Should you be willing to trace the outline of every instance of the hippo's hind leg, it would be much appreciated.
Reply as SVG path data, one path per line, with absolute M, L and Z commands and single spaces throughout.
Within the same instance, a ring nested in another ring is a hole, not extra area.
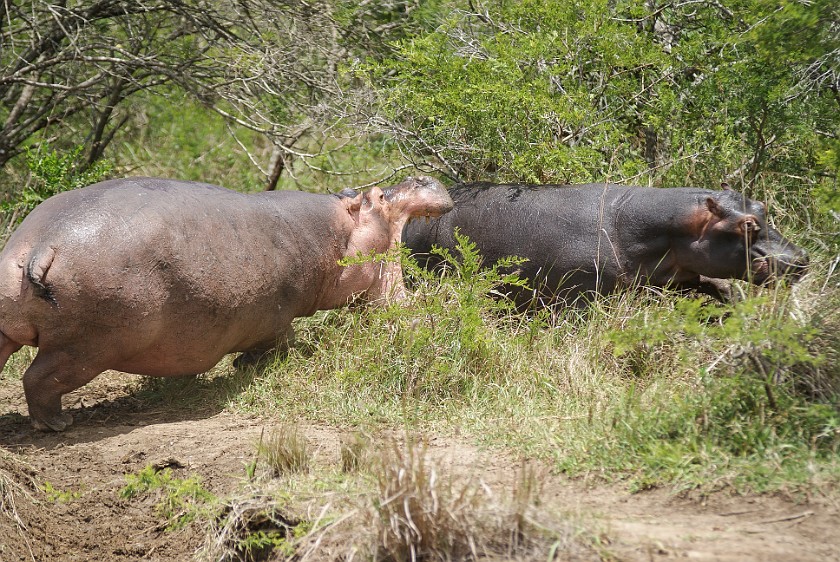
M 56 352 L 45 352 L 41 349 L 23 376 L 23 384 L 31 421 L 36 429 L 44 431 L 49 430 L 62 431 L 72 423 L 72 416 L 68 413 L 62 412 L 61 399 L 63 395 L 84 385 L 102 371 L 80 364 L 67 354 Z

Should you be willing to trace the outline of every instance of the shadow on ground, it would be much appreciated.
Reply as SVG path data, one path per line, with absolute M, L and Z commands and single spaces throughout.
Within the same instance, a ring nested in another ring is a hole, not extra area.
M 151 425 L 208 418 L 222 411 L 227 403 L 251 383 L 260 371 L 252 367 L 236 370 L 227 361 L 209 373 L 193 377 L 163 378 L 143 377 L 110 371 L 104 373 L 85 386 L 64 397 L 64 409 L 74 416 L 74 424 L 62 433 L 36 431 L 31 426 L 21 383 L 17 380 L 0 380 L 3 402 L 8 398 L 9 406 L 0 411 L 0 446 L 14 452 L 30 448 L 48 449 L 98 441 L 115 435 L 127 433 L 137 428 Z

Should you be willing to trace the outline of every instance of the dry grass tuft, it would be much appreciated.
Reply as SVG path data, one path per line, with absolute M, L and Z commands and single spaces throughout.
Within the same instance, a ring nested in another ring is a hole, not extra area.
M 479 548 L 473 536 L 475 525 L 474 517 L 479 500 L 477 489 L 467 485 L 455 488 L 453 482 L 443 480 L 435 467 L 427 465 L 425 446 L 409 443 L 403 447 L 395 443 L 383 450 L 377 477 L 378 496 L 373 505 L 378 523 L 378 557 L 389 560 L 454 559 L 477 558 Z
M 38 489 L 32 476 L 32 469 L 25 463 L 3 449 L 0 449 L 0 516 L 12 521 L 20 530 L 26 530 L 26 526 L 19 514 L 17 508 L 17 501 L 22 498 L 35 502 L 30 490 Z
M 218 561 L 293 560 L 300 562 L 330 560 L 372 560 L 381 562 L 506 560 L 537 561 L 600 559 L 592 543 L 579 539 L 581 529 L 556 513 L 539 506 L 542 476 L 528 464 L 517 470 L 510 489 L 496 495 L 487 484 L 442 473 L 430 459 L 425 442 L 409 438 L 403 444 L 390 439 L 375 445 L 358 433 L 350 436 L 342 445 L 341 467 L 346 478 L 352 470 L 366 469 L 357 481 L 372 486 L 366 491 L 344 495 L 313 493 L 313 500 L 292 508 L 276 499 L 287 494 L 282 490 L 274 496 L 258 491 L 248 499 L 227 502 L 223 512 L 212 525 L 198 559 Z
M 369 441 L 362 433 L 355 432 L 342 438 L 340 446 L 340 455 L 341 469 L 343 473 L 347 474 L 356 472 L 369 462 L 368 455 Z
M 272 430 L 266 439 L 262 440 L 258 446 L 258 455 L 267 465 L 273 476 L 279 476 L 296 473 L 304 473 L 309 471 L 310 465 L 310 455 L 306 438 L 300 433 L 297 427 L 282 425 Z
M 527 463 L 517 470 L 508 490 L 495 495 L 487 484 L 441 472 L 429 456 L 424 442 L 409 439 L 405 444 L 389 440 L 377 445 L 378 455 L 372 456 L 374 447 L 355 434 L 343 445 L 342 468 L 365 466 L 359 482 L 371 483 L 372 489 L 357 495 L 313 494 L 314 500 L 294 508 L 297 515 L 289 515 L 289 506 L 278 504 L 276 497 L 257 491 L 251 499 L 228 502 L 223 513 L 213 524 L 198 559 L 215 561 L 294 560 L 301 562 L 332 560 L 371 560 L 380 562 L 427 561 L 510 561 L 601 560 L 592 542 L 580 538 L 581 529 L 551 510 L 537 509 L 543 477 Z M 356 464 L 361 456 L 349 454 L 360 442 L 367 447 L 364 465 Z
M 9 538 L 13 533 L 21 536 L 23 546 L 27 549 L 16 553 L 13 545 L 6 545 L 8 550 L 3 548 L 4 541 L 0 540 L 0 559 L 5 554 L 13 557 L 17 555 L 23 560 L 28 553 L 29 560 L 34 558 L 25 516 L 20 513 L 21 501 L 25 504 L 34 504 L 38 502 L 31 492 L 38 488 L 33 476 L 34 470 L 27 464 L 4 449 L 0 447 L 0 537 Z
M 449 561 L 454 560 L 553 560 L 557 557 L 572 558 L 592 554 L 575 542 L 572 526 L 566 523 L 562 529 L 553 529 L 550 523 L 540 523 L 533 517 L 540 490 L 539 480 L 534 470 L 525 465 L 518 476 L 509 501 L 498 501 L 487 486 L 470 481 L 460 482 L 451 477 L 443 477 L 434 465 L 429 463 L 424 444 L 408 442 L 404 445 L 392 444 L 384 449 L 376 478 L 377 494 L 371 506 L 376 524 L 376 541 L 372 554 L 373 559 L 394 561 L 413 560 Z

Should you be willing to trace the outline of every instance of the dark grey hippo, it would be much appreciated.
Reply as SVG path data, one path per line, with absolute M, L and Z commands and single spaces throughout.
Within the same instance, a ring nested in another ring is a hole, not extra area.
M 421 176 L 384 190 L 375 187 L 354 197 L 279 191 L 247 195 L 212 185 L 165 179 L 139 178 L 112 180 L 54 196 L 37 207 L 14 232 L 0 256 L 0 370 L 13 352 L 26 345 L 40 348 L 22 378 L 31 420 L 35 428 L 62 431 L 73 419 L 61 410 L 61 396 L 83 385 L 106 369 L 153 376 L 176 376 L 203 373 L 227 354 L 236 351 L 259 353 L 287 343 L 293 318 L 340 306 L 357 296 L 369 300 L 400 298 L 404 293 L 400 264 L 392 261 L 338 265 L 341 258 L 385 252 L 399 242 L 405 222 L 414 217 L 436 217 L 450 210 L 453 204 L 441 183 Z
M 520 269 L 536 291 L 515 293 L 516 300 L 523 305 L 537 299 L 541 302 L 572 301 L 589 294 L 610 292 L 618 288 L 635 284 L 692 288 L 720 296 L 721 279 L 746 279 L 761 284 L 782 275 L 799 276 L 807 269 L 807 254 L 766 223 L 766 206 L 729 189 L 718 191 L 694 188 L 655 188 L 597 184 L 570 186 L 548 185 L 506 185 L 481 183 L 456 186 L 449 191 L 455 203 L 453 211 L 431 222 L 414 221 L 404 230 L 403 241 L 426 267 L 435 266 L 441 260 L 428 254 L 434 244 L 452 251 L 456 245 L 453 232 L 457 228 L 475 243 L 488 264 L 512 254 L 529 259 Z

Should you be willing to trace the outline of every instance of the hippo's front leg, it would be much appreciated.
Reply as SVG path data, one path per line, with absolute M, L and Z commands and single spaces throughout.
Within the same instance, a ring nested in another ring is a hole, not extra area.
M 723 303 L 729 303 L 734 302 L 733 295 L 732 282 L 727 279 L 722 279 L 700 276 L 692 281 L 679 283 L 678 287 L 695 291 L 699 293 L 708 295 Z
M 33 428 L 44 431 L 62 431 L 72 424 L 73 419 L 71 414 L 62 411 L 61 400 L 63 395 L 82 386 L 97 376 L 101 370 L 78 364 L 64 353 L 48 352 L 41 350 L 23 375 L 23 384 L 31 421 Z
M 257 365 L 270 357 L 277 355 L 283 357 L 287 354 L 294 340 L 294 331 L 292 326 L 289 327 L 284 335 L 271 344 L 263 346 L 258 346 L 242 353 L 232 362 L 235 369 L 241 369 Z

